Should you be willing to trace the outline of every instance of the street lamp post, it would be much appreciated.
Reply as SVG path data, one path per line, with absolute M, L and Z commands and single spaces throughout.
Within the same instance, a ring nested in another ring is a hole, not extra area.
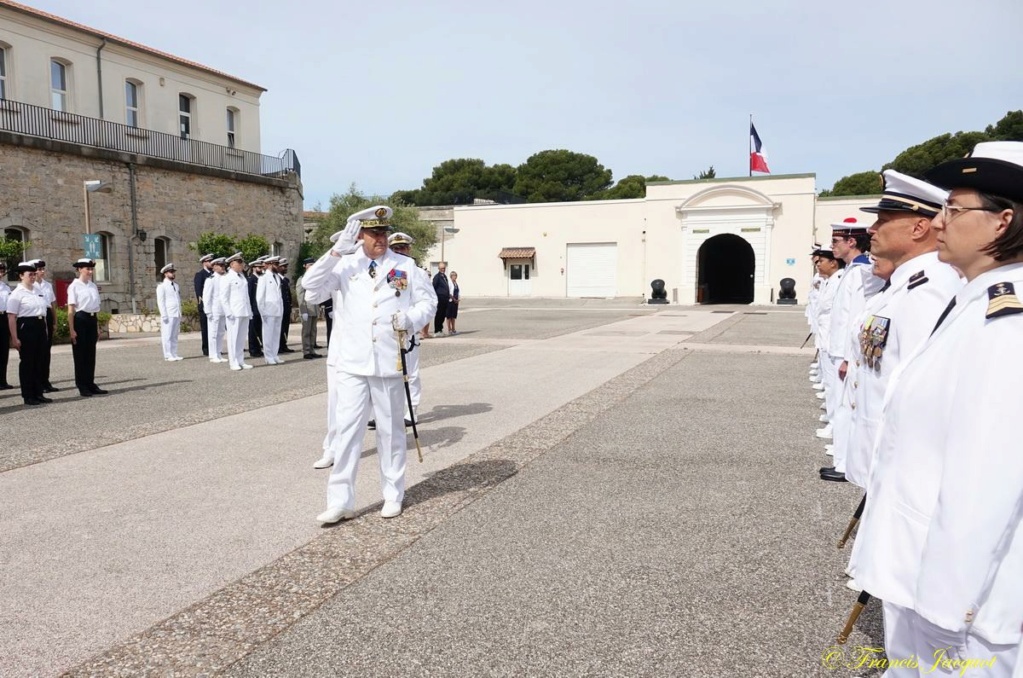
M 83 182 L 83 194 L 85 210 L 85 218 L 86 234 L 91 234 L 91 215 L 89 194 L 94 192 L 109 193 L 113 190 L 110 183 L 97 180 L 89 180 Z
M 459 232 L 460 229 L 456 228 L 452 226 L 446 226 L 442 228 L 442 235 L 441 262 L 446 264 L 445 253 L 445 240 L 446 242 L 445 232 L 453 235 Z

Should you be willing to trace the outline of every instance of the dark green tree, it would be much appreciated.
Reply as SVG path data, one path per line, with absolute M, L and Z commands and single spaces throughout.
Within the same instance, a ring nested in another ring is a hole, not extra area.
M 875 171 L 865 171 L 843 177 L 836 182 L 832 190 L 821 191 L 820 197 L 830 197 L 868 195 L 873 195 L 881 193 L 883 186 L 883 180 L 881 174 Z
M 216 257 L 225 257 L 229 256 L 237 251 L 236 243 L 233 237 L 221 233 L 211 232 L 203 232 L 199 237 L 195 244 L 190 244 L 189 248 L 197 252 L 201 255 L 212 254 Z
M 613 179 L 611 170 L 604 168 L 595 157 L 562 149 L 542 151 L 533 155 L 516 169 L 515 193 L 530 202 L 578 201 L 600 193 L 610 187 Z
M 31 244 L 31 243 L 18 240 L 10 240 L 3 236 L 0 236 L 0 261 L 6 262 L 8 269 L 8 277 L 14 279 L 15 273 L 15 268 L 22 259 L 24 253 Z M 0 285 L 4 281 L 0 278 Z M 2 320 L 6 321 L 6 317 Z
M 437 228 L 431 223 L 420 219 L 418 209 L 414 206 L 392 200 L 379 196 L 368 196 L 361 193 L 353 183 L 345 194 L 333 194 L 330 201 L 330 207 L 326 215 L 319 223 L 310 238 L 310 256 L 316 257 L 327 251 L 331 245 L 329 237 L 344 228 L 350 215 L 374 205 L 383 204 L 390 206 L 395 211 L 392 220 L 394 230 L 408 233 L 415 241 L 412 247 L 412 253 L 417 262 L 424 263 L 426 253 L 437 240 Z
M 237 248 L 242 254 L 245 262 L 247 263 L 261 256 L 270 254 L 271 248 L 270 243 L 263 236 L 256 234 L 250 234 L 238 240 L 236 244 Z
M 515 168 L 506 164 L 489 166 L 481 159 L 464 158 L 447 160 L 434 168 L 431 177 L 425 179 L 421 188 L 413 190 L 399 191 L 390 196 L 394 200 L 405 204 L 422 206 L 464 204 L 472 204 L 476 198 L 493 199 L 497 193 L 513 191 L 515 180 Z
M 911 147 L 899 154 L 892 162 L 885 165 L 882 169 L 892 169 L 908 175 L 922 179 L 925 172 L 946 161 L 964 157 L 970 152 L 977 143 L 991 139 L 985 132 L 958 132 L 954 134 L 943 134 Z
M 992 140 L 1017 141 L 1023 141 L 1023 110 L 1009 111 L 1003 118 L 993 125 L 989 125 L 984 131 Z
M 707 170 L 701 171 L 698 175 L 694 175 L 693 179 L 699 180 L 712 179 L 716 178 L 716 170 L 712 164 Z
M 646 195 L 646 183 L 656 181 L 670 181 L 667 177 L 656 175 L 652 175 L 648 177 L 644 177 L 640 175 L 629 175 L 619 180 L 613 187 L 588 197 L 587 199 L 597 200 L 612 199 L 633 199 L 644 198 Z

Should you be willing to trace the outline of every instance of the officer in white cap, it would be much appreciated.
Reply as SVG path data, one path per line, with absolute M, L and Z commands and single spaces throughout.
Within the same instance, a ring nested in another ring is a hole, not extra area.
M 160 270 L 164 280 L 157 286 L 157 303 L 161 318 L 161 337 L 164 359 L 170 362 L 184 360 L 178 353 L 178 340 L 181 317 L 181 304 L 179 287 L 176 281 L 176 270 L 173 263 L 169 263 Z
M 211 363 L 223 363 L 221 346 L 226 335 L 226 316 L 219 293 L 220 284 L 224 277 L 226 270 L 226 258 L 218 257 L 210 261 L 213 275 L 205 279 L 202 295 L 203 299 L 203 307 L 208 321 L 209 359 Z
M 9 339 L 10 335 L 7 318 L 7 300 L 11 291 L 5 280 L 7 272 L 7 263 L 0 259 L 0 390 L 10 390 L 14 388 L 8 381 Z
M 46 318 L 48 304 L 45 298 L 38 294 L 35 285 L 36 264 L 30 262 L 19 262 L 17 269 L 19 283 L 11 293 L 7 303 L 7 318 L 11 347 L 19 352 L 19 377 L 21 392 L 25 405 L 32 406 L 53 402 L 44 395 L 44 354 L 48 341 L 47 337 Z
M 247 331 L 249 356 L 253 358 L 263 356 L 262 343 L 262 320 L 260 315 L 256 296 L 259 280 L 264 272 L 265 255 L 257 258 L 248 264 L 249 271 L 247 276 L 248 290 L 250 303 L 251 315 Z
M 418 417 L 418 408 L 420 401 L 422 387 L 419 368 L 420 345 L 416 335 L 423 327 L 418 327 L 408 338 L 406 358 L 410 387 L 412 406 L 411 413 L 406 406 L 405 412 L 406 426 L 410 426 L 412 417 Z M 411 258 L 411 247 L 415 241 L 411 236 L 403 232 L 395 232 L 388 238 L 389 246 L 394 252 Z M 415 266 L 414 274 L 423 278 L 424 284 L 433 285 L 424 269 Z
M 1023 408 L 1023 360 L 1019 359 L 1023 327 L 1023 142 L 986 142 L 977 145 L 968 157 L 946 162 L 925 173 L 926 180 L 951 192 L 932 226 L 937 230 L 938 258 L 959 270 L 967 282 L 945 306 L 928 338 L 895 370 L 888 383 L 861 529 L 868 529 L 873 553 L 857 558 L 856 580 L 867 591 L 885 601 L 885 623 L 889 657 L 908 650 L 922 659 L 941 651 L 950 658 L 992 662 L 976 675 L 1007 676 L 1018 661 L 1023 605 L 1023 457 L 1017 421 Z M 888 613 L 893 606 L 899 608 L 894 619 Z
M 257 305 L 261 321 L 261 328 L 264 359 L 267 365 L 276 365 L 285 363 L 278 355 L 283 309 L 282 280 L 276 269 L 280 258 L 276 256 L 269 256 L 264 261 L 264 274 L 258 278 L 256 295 Z
M 48 308 L 46 317 L 47 335 L 47 341 L 43 359 L 44 393 L 51 393 L 60 390 L 50 382 L 50 370 L 52 346 L 56 323 L 56 313 L 57 307 L 55 291 L 52 284 L 46 279 L 47 271 L 47 266 L 45 261 L 41 259 L 34 259 L 27 263 L 34 265 L 36 269 L 34 277 L 36 293 L 46 301 Z
M 230 369 L 236 371 L 253 368 L 250 364 L 244 363 L 244 347 L 249 323 L 252 313 L 248 290 L 248 282 L 243 274 L 244 264 L 242 254 L 238 252 L 226 259 L 229 269 L 219 284 L 221 304 L 227 320 L 227 347 Z
M 215 257 L 215 254 L 204 254 L 199 260 L 201 267 L 196 273 L 193 280 L 194 288 L 194 292 L 197 300 L 198 312 L 200 320 L 201 337 L 202 341 L 202 352 L 204 356 L 209 354 L 209 343 L 208 318 L 211 312 L 205 306 L 204 292 L 206 283 L 213 275 L 212 262 Z
M 412 271 L 416 266 L 413 260 L 391 252 L 387 245 L 392 209 L 385 206 L 375 206 L 351 216 L 332 249 L 307 270 L 304 285 L 308 299 L 314 303 L 326 299 L 332 291 L 339 290 L 343 301 L 337 320 L 346 340 L 341 342 L 337 379 L 337 434 L 333 468 L 328 483 L 327 510 L 316 519 L 327 524 L 353 517 L 355 505 L 354 484 L 364 431 L 372 408 L 377 424 L 377 445 L 384 504 L 380 515 L 391 519 L 401 513 L 405 487 L 406 435 L 402 414 L 405 406 L 405 391 L 400 362 L 398 331 L 409 333 L 428 322 L 436 310 L 436 295 Z
M 96 347 L 98 340 L 98 325 L 97 316 L 101 307 L 100 291 L 93 281 L 96 261 L 86 258 L 81 258 L 72 265 L 78 272 L 78 276 L 67 288 L 67 313 L 69 333 L 71 340 L 76 384 L 81 396 L 88 397 L 108 393 L 95 384 Z

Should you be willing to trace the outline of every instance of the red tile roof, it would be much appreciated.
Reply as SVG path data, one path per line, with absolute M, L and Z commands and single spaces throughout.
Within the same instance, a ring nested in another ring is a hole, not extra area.
M 266 88 L 192 61 L 187 60 L 170 54 L 66 19 L 10 0 L 0 0 L 0 7 L 4 7 L 60 25 L 93 35 L 105 39 L 109 42 L 125 46 L 192 68 L 223 77 L 240 84 L 255 88 L 265 92 Z
M 498 256 L 502 259 L 531 259 L 535 257 L 535 248 L 531 247 L 511 247 L 507 248 L 503 248 Z

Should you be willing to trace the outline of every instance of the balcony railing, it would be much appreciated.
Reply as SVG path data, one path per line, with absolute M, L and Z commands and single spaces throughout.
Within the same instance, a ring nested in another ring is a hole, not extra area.
M 292 172 L 301 177 L 301 167 L 295 151 L 288 149 L 278 158 L 178 136 L 63 112 L 14 101 L 0 99 L 0 130 L 98 148 L 118 151 L 254 175 L 279 178 Z

